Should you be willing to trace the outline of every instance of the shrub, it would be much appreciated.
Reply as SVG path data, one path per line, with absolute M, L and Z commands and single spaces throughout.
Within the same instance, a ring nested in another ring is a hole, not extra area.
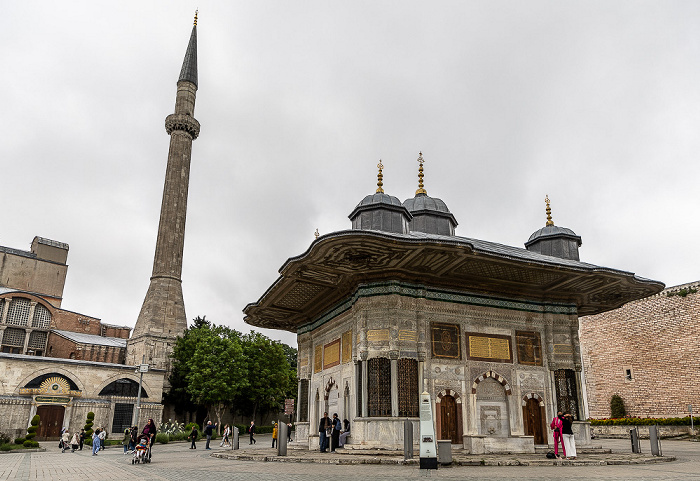
M 0 451 L 10 451 L 11 449 L 11 445 L 8 443 L 4 443 L 0 445 Z
M 35 448 L 39 447 L 39 443 L 35 441 L 31 440 L 26 440 L 22 443 L 25 448 Z
M 10 436 L 2 432 L 0 432 L 0 445 L 7 444 L 11 443 L 11 439 Z
M 18 445 L 22 445 L 26 439 L 27 438 L 21 437 L 17 437 L 19 438 L 15 438 L 14 443 Z
M 28 427 L 27 432 L 26 438 L 27 440 L 31 440 L 36 436 L 36 432 L 38 428 L 40 417 L 39 415 L 34 415 L 31 421 L 31 425 Z
M 162 444 L 166 444 L 168 443 L 170 439 L 168 434 L 164 433 L 158 433 L 157 432 L 155 441 Z
M 618 418 L 625 418 L 626 412 L 623 399 L 618 395 L 616 394 L 612 396 L 610 403 L 611 414 L 611 418 L 617 419 Z
M 88 412 L 86 420 L 86 423 L 84 427 L 86 439 L 91 438 L 93 431 L 92 427 L 94 423 L 94 419 L 95 415 L 93 412 Z
M 202 430 L 201 429 L 199 425 L 195 422 L 191 422 L 184 426 L 184 431 L 188 433 L 190 433 L 193 426 L 197 428 L 198 431 Z

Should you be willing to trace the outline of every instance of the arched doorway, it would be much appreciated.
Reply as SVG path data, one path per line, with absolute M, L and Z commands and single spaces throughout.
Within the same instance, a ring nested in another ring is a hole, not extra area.
M 530 397 L 523 401 L 523 413 L 524 429 L 525 435 L 532 436 L 534 437 L 534 444 L 539 445 L 547 444 L 546 435 L 544 406 L 542 401 L 534 397 Z
M 37 408 L 37 413 L 40 419 L 36 439 L 39 440 L 45 440 L 60 437 L 66 407 L 57 405 L 44 405 Z
M 452 444 L 461 444 L 459 433 L 457 405 L 455 398 L 450 395 L 446 395 L 441 398 L 440 407 L 440 439 L 445 440 L 451 440 Z

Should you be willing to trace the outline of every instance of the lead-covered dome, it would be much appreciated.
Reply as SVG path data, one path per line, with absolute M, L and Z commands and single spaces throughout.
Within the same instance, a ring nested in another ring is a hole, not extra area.
M 441 199 L 428 196 L 427 193 L 418 193 L 415 197 L 405 200 L 403 206 L 412 214 L 412 219 L 409 223 L 409 230 L 413 231 L 439 235 L 454 236 L 457 223 L 455 218 L 446 205 Z
M 383 176 L 382 172 L 383 166 L 380 160 L 378 165 L 379 173 L 376 193 L 365 196 L 358 204 L 349 216 L 352 223 L 352 229 L 357 230 L 374 230 L 387 232 L 404 234 L 408 232 L 408 224 L 411 218 L 411 215 L 398 198 L 384 193 L 382 180 Z
M 566 259 L 580 261 L 578 249 L 582 244 L 581 237 L 577 235 L 571 229 L 554 225 L 551 216 L 551 210 L 548 197 L 545 200 L 546 204 L 547 220 L 545 227 L 538 230 L 533 233 L 525 244 L 527 250 L 550 256 Z

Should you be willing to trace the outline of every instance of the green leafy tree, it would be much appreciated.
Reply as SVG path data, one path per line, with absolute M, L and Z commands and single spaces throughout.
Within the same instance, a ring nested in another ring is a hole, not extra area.
M 243 351 L 236 331 L 223 327 L 214 326 L 208 329 L 198 329 L 194 350 L 191 357 L 188 361 L 187 374 L 185 378 L 187 385 L 187 391 L 190 395 L 192 400 L 206 406 L 209 412 L 215 414 L 220 428 L 224 408 L 228 405 L 246 389 L 248 384 L 247 373 L 247 365 L 243 357 Z
M 242 337 L 243 352 L 249 367 L 250 377 L 244 397 L 251 405 L 253 418 L 260 412 L 266 412 L 279 409 L 283 404 L 285 398 L 290 391 L 291 368 L 282 343 L 276 342 L 257 332 L 252 331 Z
M 620 418 L 624 418 L 626 415 L 626 411 L 623 399 L 618 395 L 616 394 L 611 397 L 610 405 L 611 411 L 611 418 L 615 419 Z

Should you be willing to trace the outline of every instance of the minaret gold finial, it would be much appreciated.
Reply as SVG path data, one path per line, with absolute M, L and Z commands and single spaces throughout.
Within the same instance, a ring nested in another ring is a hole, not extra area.
M 426 194 L 427 196 L 427 191 L 424 189 L 423 180 L 424 175 L 423 170 L 423 166 L 424 160 L 422 156 L 422 151 L 421 151 L 417 160 L 420 164 L 418 177 L 419 179 L 418 189 L 415 194 L 417 195 L 420 194 Z
M 198 12 L 198 8 L 195 13 L 194 20 L 194 26 L 197 26 Z
M 380 159 L 378 164 L 377 165 L 378 170 L 379 168 L 378 175 L 378 180 L 377 184 L 378 188 L 377 187 L 376 193 L 384 193 L 382 180 L 383 178 L 382 170 L 384 166 L 383 165 L 381 159 Z
M 553 226 L 554 224 L 553 219 L 552 221 L 551 213 L 550 200 L 547 194 L 545 199 L 546 205 L 546 209 L 547 219 L 546 226 Z
M 317 228 L 314 233 L 314 235 L 316 239 L 320 236 L 318 228 Z

